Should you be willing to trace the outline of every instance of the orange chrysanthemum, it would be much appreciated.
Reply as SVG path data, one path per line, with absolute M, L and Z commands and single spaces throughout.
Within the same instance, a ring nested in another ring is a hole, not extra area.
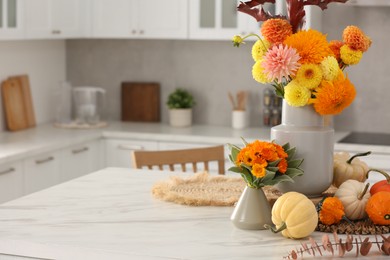
M 316 112 L 322 115 L 333 115 L 338 114 L 352 103 L 356 95 L 356 91 L 353 85 L 349 80 L 341 71 L 339 75 L 335 81 L 323 81 L 317 89 L 316 88 L 315 98 L 313 101 L 314 108 Z
M 263 23 L 261 28 L 261 32 L 265 39 L 271 43 L 274 44 L 278 44 L 283 42 L 286 38 L 292 34 L 292 27 L 288 21 L 283 19 L 269 19 Z
M 305 31 L 301 31 L 292 35 L 288 36 L 284 42 L 284 44 L 296 49 L 301 58 L 298 62 L 302 64 L 308 63 L 319 64 L 325 57 L 330 56 L 334 56 L 333 52 L 332 52 L 326 39 L 326 36 L 319 32 L 311 29 Z
M 354 50 L 358 50 L 363 52 L 367 51 L 371 44 L 371 39 L 365 35 L 363 31 L 359 28 L 356 26 L 347 26 L 344 30 L 343 35 L 342 34 L 343 40 L 350 48 Z
M 329 47 L 332 51 L 337 61 L 339 62 L 341 61 L 340 54 L 340 48 L 345 44 L 341 41 L 335 40 L 333 40 L 329 42 Z
M 266 169 L 259 164 L 254 164 L 252 168 L 252 173 L 255 177 L 260 178 L 264 177 L 266 173 Z
M 287 171 L 288 164 L 286 159 L 283 159 L 279 162 L 278 167 L 278 171 L 283 174 Z

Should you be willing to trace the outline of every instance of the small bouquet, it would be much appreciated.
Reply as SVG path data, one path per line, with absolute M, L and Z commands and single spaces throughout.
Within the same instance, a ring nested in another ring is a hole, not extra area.
M 257 140 L 251 143 L 248 143 L 243 139 L 245 145 L 242 149 L 234 145 L 230 144 L 229 145 L 230 150 L 229 159 L 235 166 L 229 168 L 229 171 L 240 173 L 249 187 L 257 189 L 269 185 L 274 185 L 281 182 L 294 182 L 294 177 L 303 175 L 303 171 L 299 167 L 302 163 L 304 159 L 293 159 L 296 149 L 290 147 L 289 143 L 281 146 L 273 142 L 266 142 Z
M 371 45 L 371 39 L 359 28 L 355 26 L 348 26 L 343 30 L 342 40 L 327 41 L 326 35 L 313 29 L 303 30 L 305 14 L 304 6 L 316 5 L 325 10 L 330 2 L 338 2 L 343 3 L 348 0 L 286 0 L 288 8 L 288 16 L 273 15 L 261 8 L 264 3 L 275 3 L 275 0 L 252 0 L 245 2 L 241 2 L 237 9 L 252 16 L 258 21 L 263 21 L 261 28 L 261 35 L 253 34 L 242 36 L 237 35 L 233 37 L 234 46 L 240 46 L 247 37 L 254 36 L 259 40 L 252 46 L 252 56 L 255 62 L 252 68 L 253 78 L 258 82 L 264 84 L 272 84 L 277 95 L 285 99 L 290 106 L 299 107 L 312 104 L 317 113 L 323 115 L 334 115 L 340 113 L 353 102 L 356 95 L 356 91 L 354 86 L 343 72 L 346 67 L 357 64 Z

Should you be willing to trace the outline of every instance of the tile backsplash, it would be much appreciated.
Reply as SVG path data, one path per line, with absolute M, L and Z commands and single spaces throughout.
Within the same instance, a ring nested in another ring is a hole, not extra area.
M 120 86 L 122 81 L 136 81 L 157 82 L 161 83 L 161 122 L 168 122 L 168 112 L 165 104 L 168 94 L 176 87 L 185 88 L 192 92 L 197 102 L 194 111 L 194 123 L 231 126 L 231 107 L 227 95 L 228 91 L 235 92 L 242 90 L 249 91 L 250 126 L 260 126 L 263 122 L 262 116 L 263 112 L 262 97 L 264 86 L 258 84 L 252 79 L 251 70 L 253 63 L 250 53 L 251 43 L 235 49 L 229 41 L 147 40 L 94 40 L 67 40 L 66 45 L 67 78 L 76 86 L 85 85 L 99 86 L 106 89 L 109 108 L 108 114 L 111 119 L 120 119 Z M 335 129 L 390 133 L 390 89 L 387 85 L 390 80 L 390 57 L 388 47 L 390 36 L 387 31 L 390 25 L 390 7 L 349 7 L 331 4 L 323 16 L 323 31 L 328 33 L 328 40 L 341 38 L 342 31 L 345 26 L 352 24 L 359 26 L 373 39 L 373 45 L 364 56 L 360 64 L 346 70 L 350 79 L 354 83 L 357 90 L 357 96 L 353 104 L 340 115 L 334 118 Z

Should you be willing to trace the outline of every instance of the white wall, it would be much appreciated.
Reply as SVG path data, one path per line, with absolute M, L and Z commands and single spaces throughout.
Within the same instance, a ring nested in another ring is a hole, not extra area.
M 62 40 L 32 40 L 28 41 L 0 41 L 0 81 L 2 82 L 10 76 L 24 74 L 28 74 L 30 79 L 30 85 L 32 94 L 33 102 L 37 124 L 52 121 L 54 117 L 55 100 L 53 99 L 54 89 L 58 86 L 59 82 L 65 79 L 66 71 L 65 58 L 66 54 L 65 49 L 65 42 Z M 6 129 L 3 106 L 1 97 L 0 102 L 0 132 Z

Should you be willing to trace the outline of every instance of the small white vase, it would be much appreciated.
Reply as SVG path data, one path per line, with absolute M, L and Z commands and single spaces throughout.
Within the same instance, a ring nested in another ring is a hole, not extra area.
M 186 109 L 169 109 L 169 121 L 171 126 L 176 127 L 187 127 L 192 125 L 192 109 L 190 108 Z
M 248 125 L 248 115 L 247 111 L 243 110 L 233 110 L 232 113 L 232 128 L 237 129 L 243 129 L 247 127 Z
M 296 147 L 297 151 L 295 155 L 296 158 L 303 158 L 304 160 L 300 167 L 305 173 L 301 176 L 294 178 L 295 183 L 285 182 L 281 183 L 276 186 L 282 192 L 294 191 L 302 193 L 309 197 L 319 197 L 326 190 L 330 187 L 333 179 L 333 160 L 334 138 L 334 131 L 332 127 L 324 125 L 324 117 L 315 112 L 313 106 L 295 107 L 289 106 L 285 100 L 283 100 L 282 119 L 282 124 L 271 128 L 271 140 L 275 140 L 278 144 L 283 145 L 288 142 L 291 147 Z
M 269 203 L 262 189 L 257 189 L 246 186 L 237 203 L 231 216 L 231 221 L 237 228 L 251 230 L 260 230 L 265 229 L 264 224 L 272 225 L 271 212 L 271 208 Z

